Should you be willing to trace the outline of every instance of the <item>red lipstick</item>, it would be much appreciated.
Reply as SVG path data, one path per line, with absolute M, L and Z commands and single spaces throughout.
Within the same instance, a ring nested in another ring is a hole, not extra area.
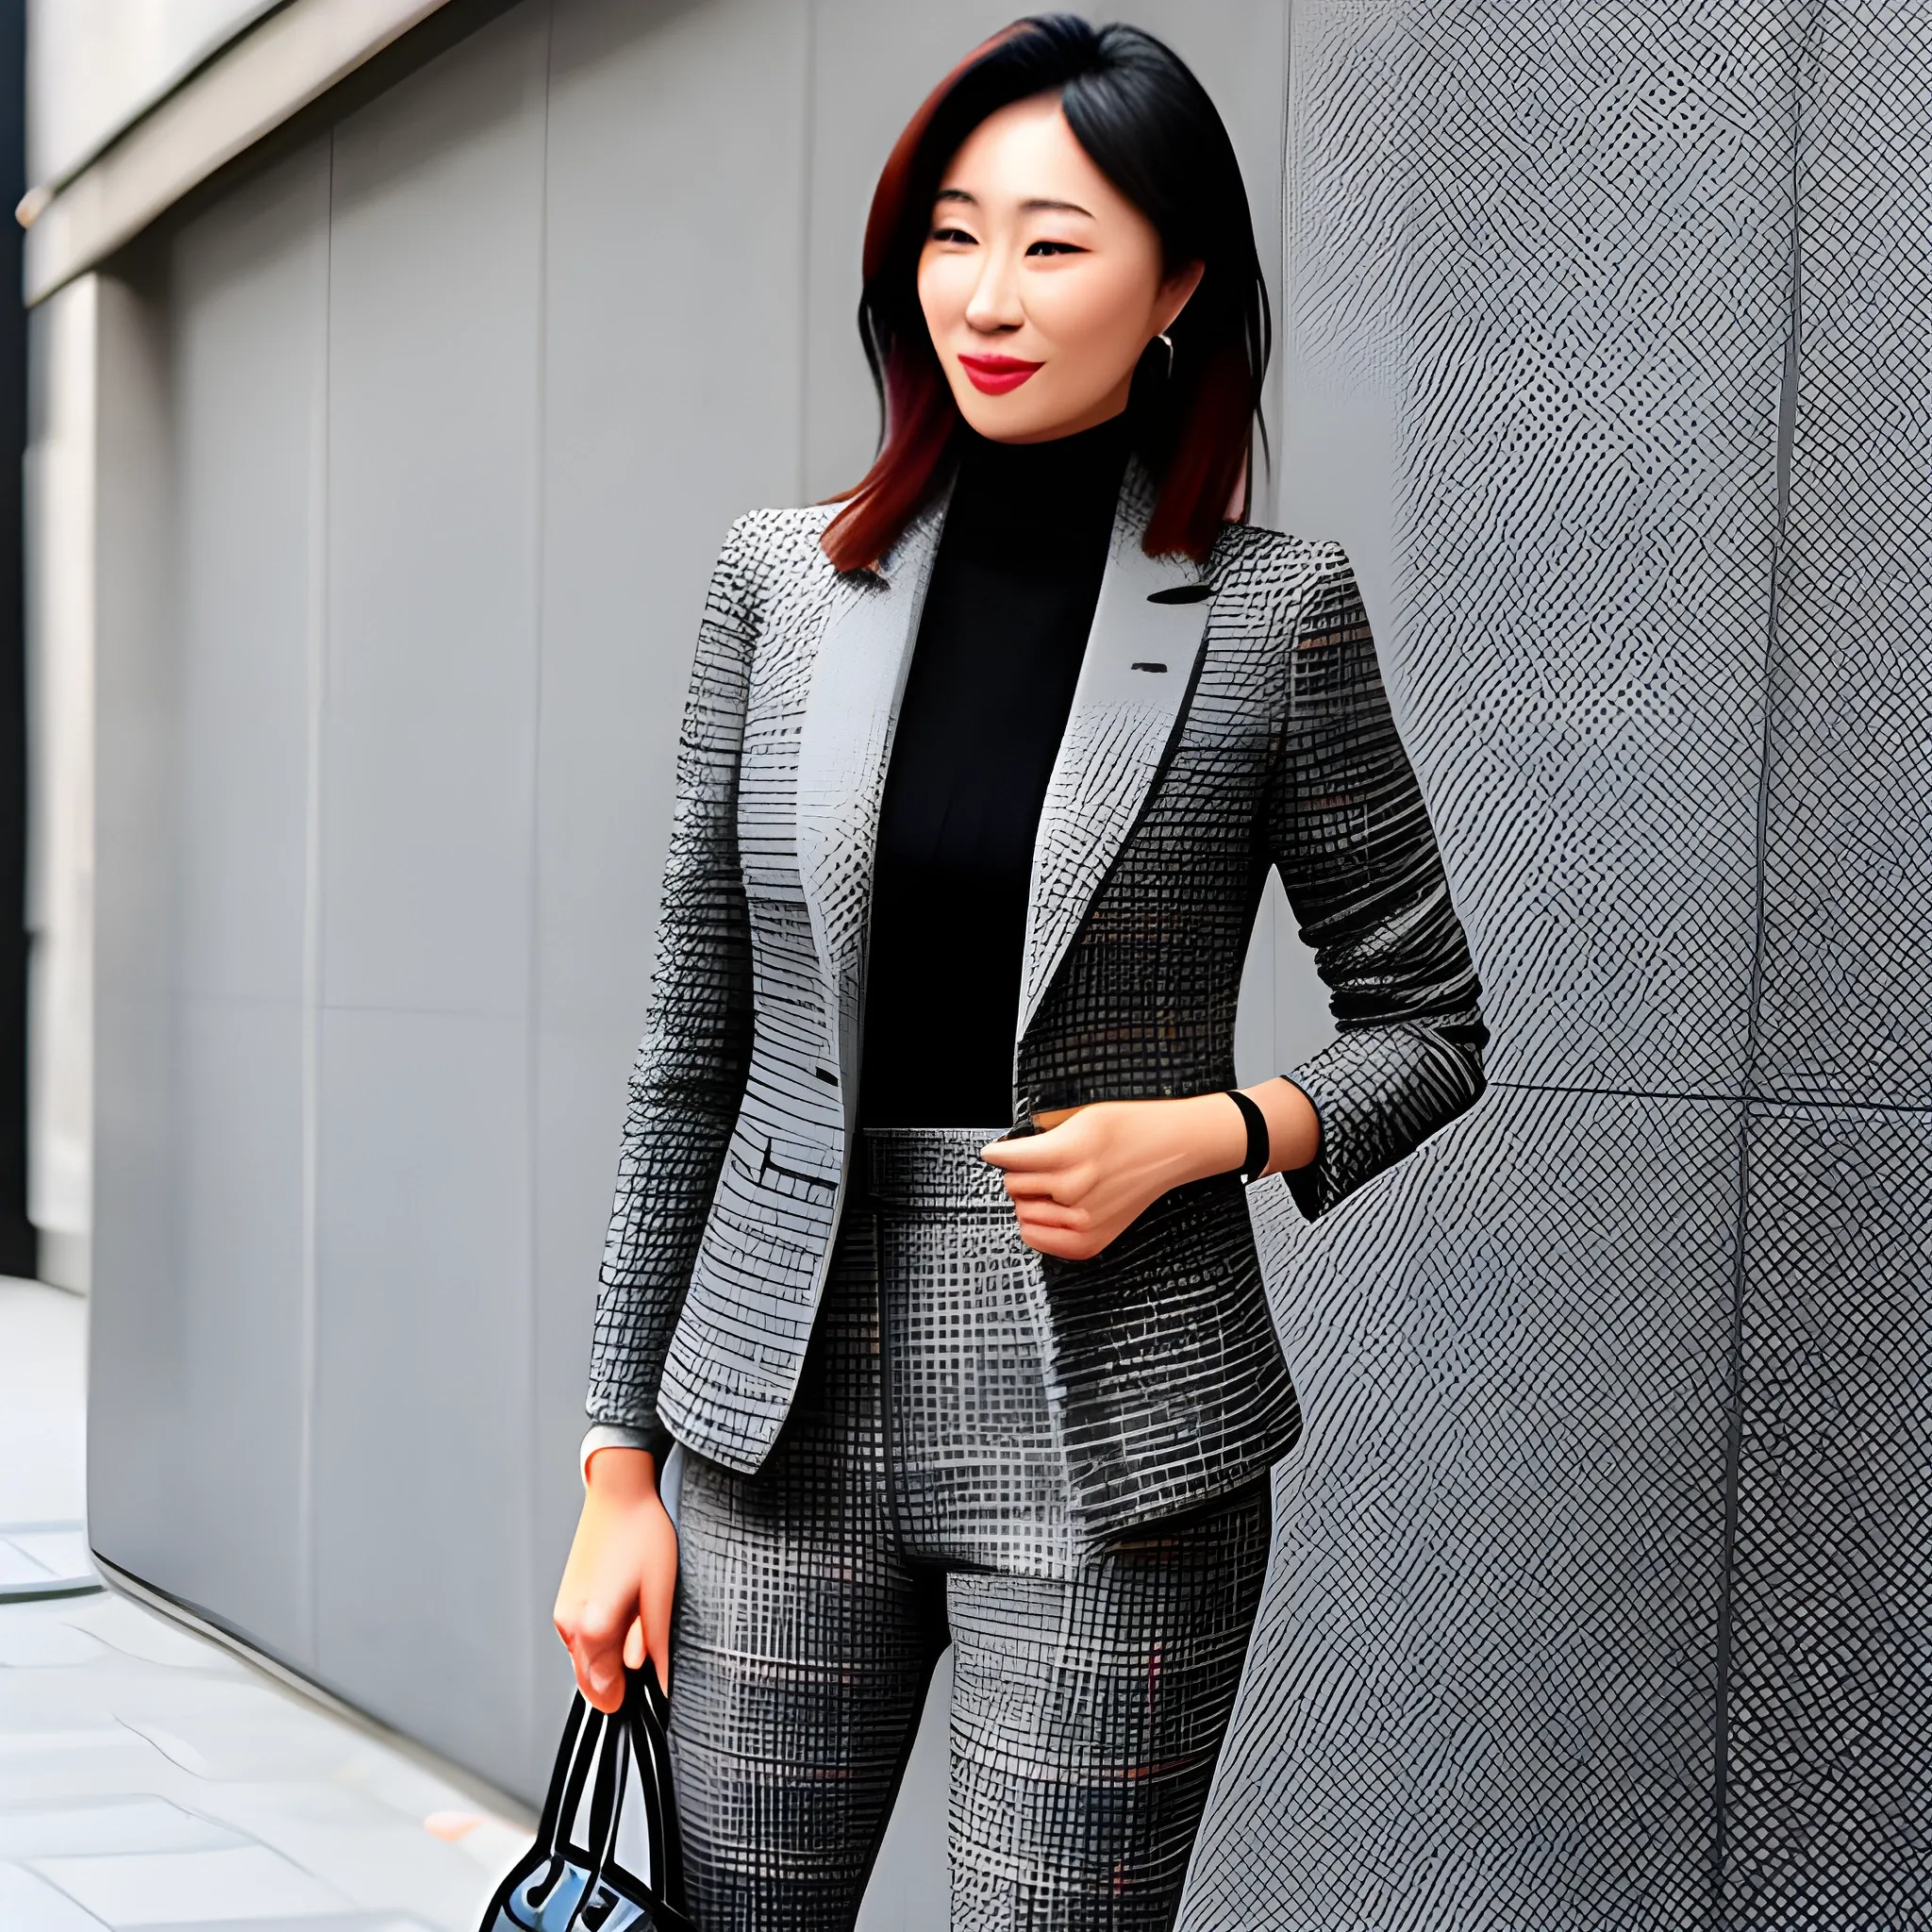
M 974 356 L 961 355 L 958 359 L 974 387 L 984 393 L 1002 394 L 1016 389 L 1044 364 L 998 355 Z

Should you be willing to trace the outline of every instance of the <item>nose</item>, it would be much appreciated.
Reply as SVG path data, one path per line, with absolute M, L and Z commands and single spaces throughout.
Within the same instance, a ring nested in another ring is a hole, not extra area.
M 1018 297 L 1017 267 L 1008 249 L 989 247 L 985 253 L 979 274 L 964 312 L 968 326 L 980 333 L 991 334 L 1016 330 L 1025 320 Z

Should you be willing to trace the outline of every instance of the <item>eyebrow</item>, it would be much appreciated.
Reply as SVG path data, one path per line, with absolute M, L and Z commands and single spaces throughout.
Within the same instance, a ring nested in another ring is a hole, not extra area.
M 1020 204 L 1022 212 L 1058 211 L 1074 213 L 1093 219 L 1091 212 L 1080 205 L 1067 201 L 1033 197 Z M 977 197 L 963 189 L 954 188 L 941 188 L 935 197 L 938 202 L 958 202 L 978 207 Z

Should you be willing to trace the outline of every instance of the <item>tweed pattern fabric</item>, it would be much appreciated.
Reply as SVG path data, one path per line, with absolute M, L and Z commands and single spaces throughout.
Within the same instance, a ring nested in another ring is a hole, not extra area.
M 798 877 L 795 843 L 771 824 L 774 788 L 789 789 L 795 757 L 780 723 L 801 708 L 809 659 L 797 644 L 847 590 L 831 573 L 810 567 L 820 519 L 765 512 L 735 525 L 711 576 L 680 738 L 673 829 L 663 876 L 654 997 L 633 1071 L 593 1331 L 590 1412 L 596 1421 L 655 1430 L 658 1381 L 708 1224 L 717 1224 L 714 1266 L 743 1290 L 743 1320 L 729 1333 L 726 1314 L 695 1323 L 694 1345 L 721 1348 L 735 1371 L 742 1414 L 717 1417 L 726 1448 L 745 1441 L 759 1422 L 780 1422 L 791 1391 L 788 1365 L 809 1337 L 817 1249 L 833 1228 L 839 1096 L 815 1079 L 828 1022 L 816 946 Z M 781 1024 L 752 1076 L 756 997 Z
M 974 1257 L 987 1281 L 1022 1279 L 1031 1264 L 1010 1218 L 994 1224 L 963 1157 L 970 1134 L 865 1135 L 878 1202 L 856 1201 L 844 1217 L 819 1323 L 787 1425 L 766 1465 L 750 1476 L 693 1458 L 678 1505 L 682 1577 L 673 1644 L 672 1745 L 693 1917 L 706 1932 L 841 1932 L 852 1925 L 940 1650 L 954 1645 L 949 1833 L 953 1932 L 1163 1931 L 1171 1924 L 1247 1647 L 1267 1558 L 1271 1502 L 1261 1482 L 1203 1513 L 1113 1539 L 1060 1576 L 1053 1510 L 992 1508 L 991 1449 L 1022 1450 L 1040 1423 L 1030 1398 L 974 1411 L 970 1391 L 912 1407 L 912 1428 L 891 1424 L 886 1390 L 899 1360 L 882 1308 L 909 1307 L 914 1327 L 943 1325 L 961 1305 L 957 1281 L 897 1262 L 949 1252 Z M 908 1478 L 941 1447 L 961 1507 L 948 1523 Z M 958 1567 L 958 1523 L 978 1521 L 1002 1570 Z M 976 1479 L 959 1441 L 962 1421 L 978 1443 Z M 1023 1547 L 1029 1524 L 1046 1565 Z
M 1276 864 L 1318 949 L 1343 1038 L 1293 1076 L 1323 1115 L 1323 1151 L 1295 1189 L 1305 1213 L 1321 1213 L 1474 1101 L 1482 1082 L 1477 986 L 1416 783 L 1397 739 L 1353 575 L 1338 546 L 1231 526 L 1204 569 L 1140 550 L 1152 496 L 1146 474 L 1130 466 L 1089 647 L 1037 840 L 1015 1079 L 1015 1117 L 1073 1101 L 1198 1092 L 1230 1085 L 1233 1024 L 1243 951 L 1269 866 Z M 825 511 L 764 512 L 735 525 L 713 580 L 685 728 L 652 1019 L 636 1067 L 593 1345 L 590 1413 L 599 1423 L 670 1429 L 707 1458 L 749 1472 L 772 1450 L 801 1370 L 849 1177 L 870 866 L 894 712 L 944 511 L 942 501 L 912 525 L 874 577 L 836 575 L 817 545 Z M 1292 1441 L 1298 1418 L 1238 1191 L 1211 1186 L 1168 1197 L 1098 1261 L 1049 1270 L 1046 1307 L 1056 1375 L 1069 1390 L 1066 1442 L 1082 1518 L 1094 1534 L 1238 1487 Z
M 1064 1448 L 1064 1386 L 1056 1375 L 1042 1258 L 1015 1239 L 1015 1219 L 999 1174 L 978 1153 L 1001 1130 L 904 1129 L 861 1133 L 864 1194 L 855 1208 L 870 1223 L 877 1264 L 887 1442 L 894 1520 L 904 1546 L 948 1564 L 1027 1575 L 1066 1576 L 1080 1566 L 1074 1492 Z

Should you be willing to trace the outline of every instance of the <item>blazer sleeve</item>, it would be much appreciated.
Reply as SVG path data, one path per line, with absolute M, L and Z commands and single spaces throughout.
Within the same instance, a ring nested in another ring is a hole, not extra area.
M 1322 1128 L 1316 1159 L 1285 1177 L 1305 1217 L 1316 1218 L 1473 1105 L 1483 1090 L 1480 989 L 1421 791 L 1397 733 L 1355 575 L 1339 544 L 1322 546 L 1320 575 L 1304 599 L 1291 653 L 1288 728 L 1270 802 L 1272 853 L 1305 940 L 1313 947 L 1341 1038 L 1287 1074 L 1313 1104 Z
M 741 525 L 734 525 L 711 577 L 679 740 L 675 813 L 661 895 L 658 954 L 644 1034 L 631 1071 L 614 1203 L 600 1274 L 586 1408 L 593 1423 L 635 1430 L 665 1446 L 656 1407 L 662 1367 L 743 1092 L 750 1056 L 753 1008 L 750 938 L 737 833 L 739 779 L 755 626 L 753 591 Z

